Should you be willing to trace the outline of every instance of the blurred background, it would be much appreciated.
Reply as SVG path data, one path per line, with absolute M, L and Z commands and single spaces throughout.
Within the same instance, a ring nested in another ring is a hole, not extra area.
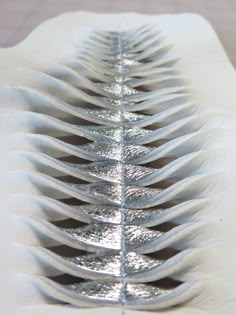
M 142 13 L 160 14 L 163 13 L 175 13 L 192 12 L 201 14 L 210 21 L 218 35 L 232 63 L 236 68 L 236 0 L 12 0 L 0 0 L 0 47 L 8 47 L 16 44 L 29 34 L 35 27 L 45 20 L 49 18 L 68 11 L 83 10 L 89 10 L 99 12 L 117 12 L 134 11 Z

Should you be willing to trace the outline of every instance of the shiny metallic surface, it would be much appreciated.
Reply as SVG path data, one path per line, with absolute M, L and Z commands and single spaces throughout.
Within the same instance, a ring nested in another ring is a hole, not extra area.
M 109 255 L 107 254 L 99 255 L 95 255 L 81 256 L 71 258 L 67 258 L 68 261 L 73 264 L 77 266 L 81 266 L 94 272 L 96 272 L 113 275 L 111 276 L 116 277 L 120 276 L 120 256 L 113 253 Z
M 63 243 L 71 247 L 90 251 L 111 250 L 115 252 L 121 251 L 124 243 L 127 248 L 127 252 L 136 250 L 138 252 L 144 252 L 142 251 L 152 252 L 152 243 L 157 241 L 163 234 L 163 232 L 155 231 L 144 227 L 133 225 L 125 225 L 123 228 L 123 221 L 122 224 L 115 224 L 95 223 L 87 225 L 83 227 L 75 228 L 65 228 L 57 227 L 50 223 L 45 221 L 37 221 L 32 223 L 41 233 L 51 237 L 55 240 Z
M 117 224 L 121 224 L 121 210 L 119 206 L 103 205 L 85 205 L 83 206 L 78 206 L 70 207 L 71 212 L 77 214 L 81 221 L 90 222 L 103 222 Z M 156 225 L 157 220 L 161 213 L 164 213 L 166 209 L 159 208 L 146 210 L 136 209 L 130 209 L 124 208 L 124 215 L 126 224 L 133 225 L 147 226 Z
M 86 279 L 106 279 L 114 281 L 118 281 L 122 278 L 121 269 L 121 254 L 110 251 L 103 253 L 82 255 L 74 257 L 65 257 L 54 253 L 48 249 L 42 248 L 33 251 L 36 255 L 45 261 L 45 263 L 50 264 L 56 269 L 74 276 Z M 125 257 L 126 263 L 125 269 L 126 277 L 131 282 L 146 282 L 150 273 L 152 274 L 152 279 L 156 279 L 155 272 L 158 277 L 158 268 L 164 264 L 165 260 L 152 258 L 133 252 L 128 252 Z
M 113 301 L 117 303 L 120 299 L 120 296 L 121 284 L 119 283 L 95 282 L 87 282 L 84 284 L 75 284 L 64 286 L 66 290 L 71 291 L 75 294 L 80 295 L 86 298 L 87 296 L 89 299 L 93 299 L 104 300 L 108 301 L 111 303 Z
M 105 91 L 113 96 L 120 97 L 123 95 L 130 95 L 137 94 L 140 92 L 133 88 L 131 88 L 127 85 L 123 85 L 122 83 L 119 83 L 119 77 L 115 79 L 118 80 L 118 82 L 109 84 L 98 84 L 98 87 Z
M 101 140 L 101 138 L 105 138 L 112 141 L 119 143 L 121 142 L 121 138 L 125 143 L 134 143 L 134 139 L 138 142 L 139 138 L 141 138 L 148 135 L 153 132 L 151 131 L 135 127 L 131 128 L 123 127 L 88 127 L 86 128 L 82 128 L 80 129 L 85 131 L 84 132 L 90 133 L 99 136 Z
M 135 159 L 140 159 L 144 158 L 147 154 L 151 153 L 156 149 L 154 148 L 147 147 L 136 145 L 128 145 L 123 148 L 123 146 L 119 143 L 113 143 L 102 141 L 97 141 L 96 143 L 92 143 L 81 146 L 80 147 L 85 151 L 89 153 L 93 153 L 97 155 L 98 156 L 98 160 L 108 159 L 126 162 L 126 163 L 130 162 L 130 163 L 135 161 Z
M 140 297 L 140 299 L 145 300 L 145 299 L 150 300 L 154 299 L 160 295 L 168 293 L 171 290 L 169 290 L 162 288 L 158 288 L 154 286 L 150 285 L 132 284 L 128 284 L 127 287 L 127 300 L 138 300 Z
M 55 221 L 44 218 L 29 218 L 30 223 L 40 234 L 42 240 L 49 238 L 55 246 L 63 245 L 73 250 L 71 255 L 65 256 L 60 248 L 56 254 L 49 244 L 47 249 L 42 247 L 32 249 L 45 263 L 56 270 L 56 274 L 75 277 L 70 284 L 63 284 L 45 274 L 35 277 L 38 284 L 45 293 L 55 299 L 80 307 L 95 307 L 107 305 L 125 308 L 156 310 L 175 306 L 190 298 L 188 294 L 189 282 L 172 282 L 170 286 L 156 282 L 170 277 L 184 267 L 186 255 L 177 252 L 179 241 L 190 235 L 194 227 L 190 224 L 180 224 L 176 217 L 178 212 L 175 206 L 192 199 L 192 196 L 180 198 L 184 185 L 174 186 L 179 169 L 186 167 L 178 158 L 192 151 L 190 146 L 183 150 L 182 145 L 195 130 L 184 111 L 190 105 L 186 103 L 187 94 L 181 80 L 173 81 L 174 65 L 177 61 L 159 31 L 147 25 L 124 32 L 107 32 L 95 29 L 78 49 L 76 65 L 73 71 L 78 73 L 79 83 L 73 82 L 73 89 L 69 89 L 68 96 L 73 90 L 73 105 L 65 102 L 58 105 L 61 110 L 72 116 L 65 119 L 48 120 L 48 124 L 61 132 L 61 136 L 54 131 L 51 137 L 43 135 L 33 135 L 30 141 L 37 136 L 46 148 L 42 153 L 35 152 L 34 163 L 39 169 L 38 179 L 42 182 L 39 188 L 47 193 L 49 211 L 54 211 Z M 176 121 L 179 111 L 182 116 Z M 186 172 L 191 178 L 191 170 Z M 173 255 L 165 255 L 165 250 Z M 44 175 L 42 164 L 46 168 Z M 162 81 L 170 83 L 162 85 Z
M 103 225 L 105 224 L 99 225 L 94 224 L 87 227 L 75 229 L 65 229 L 64 231 L 65 237 L 69 238 L 73 242 L 78 243 L 83 243 L 89 248 L 95 246 L 101 248 L 116 250 L 120 250 L 121 246 L 121 225 Z
M 124 185 L 112 183 L 104 182 L 100 183 L 81 185 L 70 184 L 74 191 L 83 196 L 87 199 L 95 200 L 96 201 L 101 202 L 105 199 L 108 203 L 121 205 L 122 202 L 124 203 L 124 207 L 138 208 L 142 207 L 146 207 L 145 205 L 153 204 L 158 198 L 158 194 L 162 191 L 159 189 L 153 189 L 144 187 L 140 187 L 132 185 Z M 124 194 L 125 201 L 123 202 L 122 199 Z
M 78 178 L 80 175 L 88 180 L 91 178 L 98 180 L 102 180 L 111 182 L 116 183 L 121 183 L 123 180 L 127 183 L 139 182 L 142 183 L 146 181 L 151 177 L 158 171 L 155 169 L 145 167 L 136 165 L 128 164 L 124 166 L 125 170 L 124 179 L 122 179 L 122 163 L 115 161 L 106 160 L 97 162 L 81 165 L 70 163 L 65 163 L 61 164 L 65 167 L 65 172 L 68 165 L 74 171 L 75 177 L 78 172 Z
M 129 252 L 126 256 L 126 270 L 127 276 L 145 271 L 145 270 L 149 270 L 155 267 L 160 266 L 163 262 L 163 260 L 160 260 L 147 257 L 143 255 L 138 254 L 134 252 Z
M 79 112 L 85 114 L 87 119 L 91 119 L 97 122 L 98 123 L 104 124 L 108 124 L 114 126 L 114 124 L 120 125 L 132 123 L 136 123 L 136 122 L 148 117 L 148 116 L 136 113 L 124 112 L 123 113 L 119 110 L 111 110 L 107 109 L 107 110 L 103 109 L 97 110 L 91 110 L 83 108 L 81 108 Z
M 150 244 L 153 240 L 156 240 L 163 235 L 163 233 L 158 231 L 152 231 L 148 229 L 140 227 L 134 226 L 125 226 L 124 230 L 125 246 L 126 244 L 127 251 L 131 251 L 135 250 L 139 251 L 139 249 L 143 248 L 146 244 Z

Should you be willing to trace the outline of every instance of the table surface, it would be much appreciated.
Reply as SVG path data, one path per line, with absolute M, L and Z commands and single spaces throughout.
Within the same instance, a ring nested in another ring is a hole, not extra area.
M 65 12 L 79 10 L 89 10 L 97 12 L 134 12 L 158 14 L 165 13 L 176 13 L 191 12 L 200 14 L 209 20 L 213 26 L 219 37 L 232 63 L 236 68 L 236 0 L 0 0 L 0 47 L 8 47 L 14 45 L 20 41 L 40 23 L 49 18 Z

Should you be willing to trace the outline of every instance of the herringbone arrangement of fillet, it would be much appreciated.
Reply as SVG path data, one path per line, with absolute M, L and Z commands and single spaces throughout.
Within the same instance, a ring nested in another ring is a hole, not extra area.
M 105 305 L 139 309 L 161 309 L 179 305 L 192 298 L 196 293 L 194 281 L 185 281 L 184 270 L 189 267 L 192 249 L 188 242 L 198 225 L 191 220 L 191 213 L 201 210 L 202 200 L 199 196 L 200 182 L 205 175 L 195 171 L 205 153 L 201 146 L 199 131 L 200 125 L 195 106 L 180 75 L 175 69 L 177 59 L 172 52 L 171 45 L 160 32 L 148 26 L 143 26 L 126 32 L 111 32 L 96 30 L 90 33 L 75 57 L 59 67 L 58 71 L 45 73 L 35 70 L 26 70 L 24 74 L 25 86 L 12 87 L 19 96 L 27 100 L 29 106 L 28 110 L 15 113 L 26 124 L 30 125 L 30 131 L 24 130 L 18 136 L 18 148 L 17 159 L 22 159 L 26 176 L 37 190 L 35 194 L 18 196 L 20 202 L 21 198 L 33 200 L 36 206 L 32 211 L 22 214 L 39 238 L 38 244 L 31 244 L 30 249 L 44 267 L 31 277 L 46 295 L 59 301 L 81 307 L 96 307 Z

